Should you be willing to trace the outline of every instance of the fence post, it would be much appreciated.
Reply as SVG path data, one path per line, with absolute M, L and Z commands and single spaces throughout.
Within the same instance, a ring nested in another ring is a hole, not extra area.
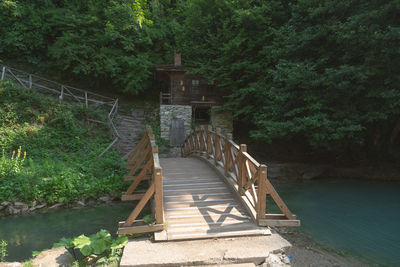
M 86 108 L 88 108 L 88 100 L 87 91 L 85 91 L 85 100 Z
M 6 69 L 6 68 L 4 65 L 2 68 L 1 80 L 4 80 Z
M 32 88 L 32 76 L 33 75 L 29 74 L 29 88 Z
M 242 196 L 245 193 L 243 189 L 246 172 L 245 163 L 245 158 L 243 154 L 245 152 L 247 152 L 247 145 L 245 144 L 241 144 L 240 146 L 240 150 L 238 155 L 239 157 L 239 170 L 237 182 L 238 182 L 239 192 Z
M 230 151 L 230 142 L 228 142 L 232 140 L 232 134 L 230 133 L 228 133 L 226 137 L 224 149 L 225 161 L 224 170 L 225 168 L 225 176 L 229 177 L 228 176 L 229 167 Z
M 257 221 L 259 225 L 259 220 L 265 218 L 266 210 L 266 196 L 267 192 L 266 188 L 267 170 L 267 166 L 263 164 L 259 166 L 258 175 L 258 190 L 257 217 Z
M 59 101 L 62 102 L 63 98 L 64 91 L 64 87 L 65 86 L 61 85 L 61 93 L 59 97 Z

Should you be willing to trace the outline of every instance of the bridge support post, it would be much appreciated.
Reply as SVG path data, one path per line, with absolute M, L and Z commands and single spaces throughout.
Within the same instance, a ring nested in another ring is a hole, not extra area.
M 162 177 L 162 171 L 161 167 L 154 167 L 153 174 L 154 178 L 155 190 L 155 215 L 156 223 L 159 224 L 163 224 L 164 221 L 163 216 L 164 218 L 163 211 L 163 198 Z
M 263 164 L 259 166 L 258 175 L 258 194 L 257 199 L 258 197 L 257 208 L 257 222 L 260 226 L 260 220 L 265 218 L 266 212 L 266 200 L 267 190 L 266 186 L 267 174 L 267 166 Z

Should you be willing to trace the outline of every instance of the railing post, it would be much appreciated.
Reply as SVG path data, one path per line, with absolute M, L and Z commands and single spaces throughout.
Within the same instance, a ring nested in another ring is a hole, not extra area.
M 152 134 L 152 129 L 150 125 L 146 125 L 145 129 L 146 127 L 146 134 Z
M 154 196 L 155 202 L 155 215 L 156 223 L 158 224 L 162 224 L 164 223 L 163 206 L 163 194 L 162 173 L 162 168 L 160 167 L 154 167 L 153 172 L 155 188 L 155 198 Z
M 61 92 L 59 97 L 59 101 L 62 102 L 64 93 L 64 87 L 65 86 L 61 85 Z
M 29 74 L 29 88 L 32 88 L 32 76 L 33 75 Z
M 88 108 L 88 100 L 87 91 L 85 91 L 85 100 L 86 108 Z
M 214 139 L 214 161 L 215 165 L 218 165 L 218 157 L 220 148 L 219 144 L 220 140 L 220 136 L 221 130 L 222 129 L 218 128 L 217 127 Z
M 230 151 L 230 142 L 228 142 L 232 140 L 232 134 L 230 133 L 228 133 L 226 137 L 224 148 L 225 160 L 224 168 L 225 170 L 225 176 L 229 177 L 228 176 L 229 167 Z
M 245 180 L 245 174 L 246 176 L 245 170 L 246 172 L 245 163 L 245 158 L 243 154 L 245 152 L 247 152 L 247 145 L 245 144 L 241 144 L 240 146 L 240 150 L 238 155 L 239 159 L 239 166 L 238 170 L 239 170 L 237 182 L 238 182 L 239 192 L 242 196 L 246 192 L 244 192 L 243 188 Z
M 258 195 L 257 200 L 258 198 L 257 207 L 257 221 L 259 225 L 259 220 L 265 218 L 266 210 L 266 200 L 267 190 L 266 186 L 267 172 L 267 166 L 263 164 L 259 166 L 258 175 Z
M 200 133 L 199 137 L 200 141 L 200 151 L 205 153 L 206 151 L 205 134 L 205 128 L 202 124 L 200 127 Z
M 4 65 L 2 68 L 1 80 L 4 80 L 6 69 L 6 68 Z
M 207 156 L 208 160 L 210 157 L 211 152 L 212 154 L 212 142 L 211 137 L 212 139 L 211 135 L 212 127 L 213 126 L 209 125 L 207 127 L 207 134 L 206 132 L 207 138 Z

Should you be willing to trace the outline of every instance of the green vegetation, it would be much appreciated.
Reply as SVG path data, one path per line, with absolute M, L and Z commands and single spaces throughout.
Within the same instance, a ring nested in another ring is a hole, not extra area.
M 59 242 L 54 244 L 52 248 L 60 247 L 64 247 L 68 249 L 71 253 L 76 261 L 82 264 L 80 265 L 86 266 L 87 264 L 99 266 L 118 266 L 119 261 L 124 247 L 128 242 L 128 238 L 125 236 L 120 236 L 115 239 L 114 240 L 107 230 L 101 230 L 95 234 L 94 234 L 89 237 L 83 235 L 73 238 L 62 238 Z M 83 258 L 79 258 L 76 253 L 78 249 L 83 256 Z M 92 255 L 96 255 L 96 259 L 95 257 L 94 261 Z
M 242 0 L 233 1 L 221 0 L 172 0 L 68 1 L 32 1 L 0 0 L 0 56 L 11 63 L 40 67 L 41 72 L 57 76 L 64 72 L 63 78 L 86 84 L 94 88 L 102 86 L 110 90 L 157 95 L 154 90 L 158 88 L 152 72 L 154 64 L 172 62 L 172 51 L 177 50 L 183 53 L 183 63 L 194 67 L 192 72 L 203 74 L 209 81 L 216 81 L 219 90 L 224 90 L 229 96 L 225 108 L 232 111 L 237 122 L 245 122 L 252 138 L 265 142 L 288 143 L 307 152 L 311 149 L 329 151 L 337 155 L 353 154 L 360 158 L 400 161 L 400 131 L 400 55 L 397 50 L 400 39 L 400 22 L 397 17 L 400 7 L 398 0 L 379 1 L 373 0 L 364 1 L 352 0 L 339 2 L 334 0 L 313 1 L 307 0 L 254 1 Z
M 6 257 L 7 257 L 8 253 L 7 255 L 7 242 L 3 240 L 1 240 L 0 245 L 0 262 L 4 262 Z
M 0 150 L 2 154 L 0 160 L 0 201 L 6 201 L 21 200 L 27 202 L 33 201 L 50 204 L 57 203 L 67 203 L 80 199 L 96 198 L 114 191 L 120 192 L 124 189 L 122 161 L 118 154 L 114 151 L 109 151 L 101 158 L 97 157 L 104 148 L 109 144 L 108 129 L 97 124 L 91 124 L 85 121 L 86 117 L 104 121 L 105 112 L 88 109 L 83 106 L 72 106 L 59 104 L 54 100 L 6 82 L 0 82 Z

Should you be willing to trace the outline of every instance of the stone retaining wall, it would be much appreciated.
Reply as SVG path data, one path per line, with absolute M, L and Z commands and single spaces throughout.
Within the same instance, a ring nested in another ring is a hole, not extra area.
M 185 134 L 187 135 L 190 133 L 192 116 L 192 107 L 187 105 L 160 105 L 160 118 L 161 136 L 166 139 L 170 141 L 170 134 L 171 124 L 173 119 L 180 119 L 184 121 Z

